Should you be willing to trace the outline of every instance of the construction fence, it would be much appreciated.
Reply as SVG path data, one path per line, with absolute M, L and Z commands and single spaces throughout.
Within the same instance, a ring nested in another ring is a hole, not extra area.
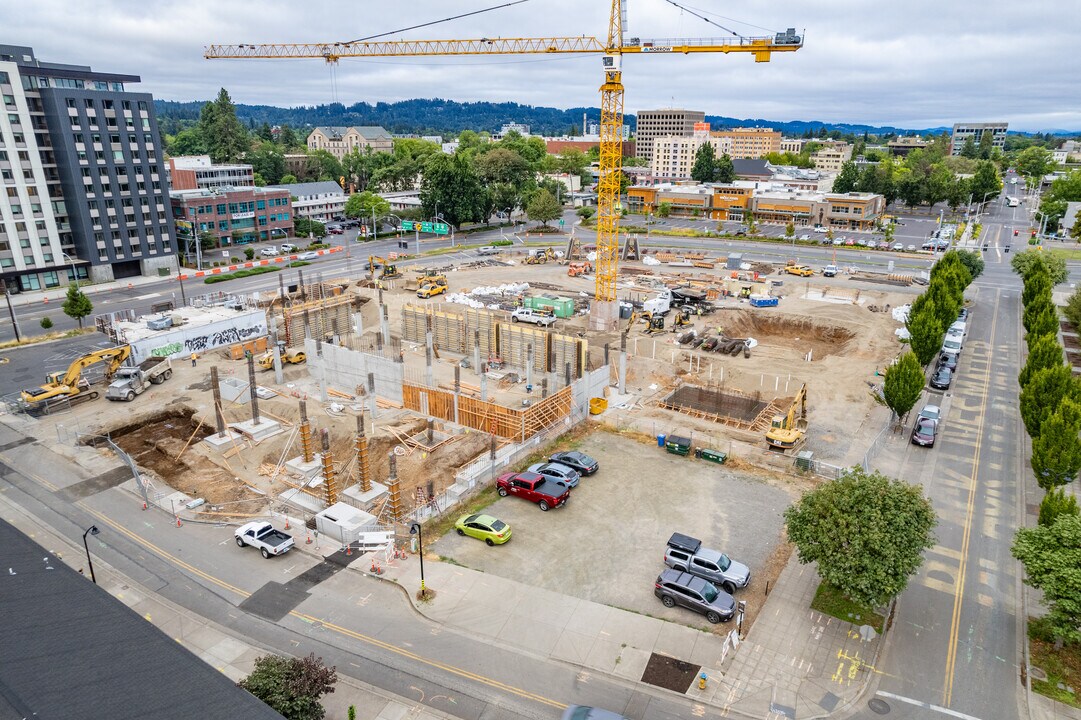
M 479 342 L 480 362 L 497 357 L 510 367 L 524 369 L 529 363 L 529 348 L 532 347 L 532 367 L 535 372 L 563 374 L 569 362 L 573 378 L 579 378 L 588 368 L 588 341 L 582 338 L 549 331 L 543 328 L 513 323 L 505 316 L 482 310 L 443 305 L 419 305 L 406 304 L 402 311 L 402 336 L 405 341 L 425 344 L 427 331 L 431 330 L 433 344 L 440 350 L 470 356 Z

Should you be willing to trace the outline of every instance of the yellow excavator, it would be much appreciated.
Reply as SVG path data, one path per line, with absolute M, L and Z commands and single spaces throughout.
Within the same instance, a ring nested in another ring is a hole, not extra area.
M 286 348 L 285 343 L 279 341 L 278 346 L 282 364 L 300 364 L 306 362 L 306 352 L 298 350 L 290 350 Z M 271 370 L 274 366 L 274 355 L 272 350 L 267 350 L 256 359 L 257 364 L 264 370 Z
M 20 397 L 23 408 L 30 412 L 46 410 L 56 405 L 69 404 L 97 398 L 99 394 L 82 375 L 83 369 L 99 363 L 106 363 L 104 376 L 107 383 L 130 355 L 131 349 L 130 345 L 122 345 L 117 347 L 94 351 L 74 360 L 66 371 L 50 373 L 46 377 L 46 382 L 38 388 L 23 390 Z
M 653 313 L 649 311 L 641 310 L 637 310 L 631 313 L 628 325 L 628 332 L 638 321 L 645 321 L 647 325 L 643 330 L 644 333 L 650 335 L 664 332 L 664 319 L 663 315 Z
M 692 325 L 691 315 L 689 311 L 685 309 L 677 311 L 674 316 L 673 323 L 674 328 L 687 327 Z
M 551 260 L 555 260 L 557 257 L 552 247 L 548 247 L 543 249 L 539 249 L 526 257 L 525 263 L 530 265 L 537 264 L 544 264 Z
M 802 442 L 807 425 L 806 397 L 807 393 L 806 383 L 804 384 L 794 399 L 786 415 L 775 415 L 772 420 L 771 427 L 766 434 L 766 439 L 770 449 L 782 451 L 794 448 Z
M 378 266 L 382 265 L 383 271 L 379 279 L 391 279 L 401 277 L 395 264 L 387 263 L 387 259 L 379 256 L 369 256 L 369 271 L 375 280 L 374 273 Z

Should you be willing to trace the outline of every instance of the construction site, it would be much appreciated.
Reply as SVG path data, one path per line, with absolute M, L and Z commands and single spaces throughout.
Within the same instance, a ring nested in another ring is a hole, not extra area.
M 869 423 L 878 408 L 871 396 L 878 372 L 897 354 L 896 323 L 885 309 L 906 300 L 902 288 L 893 294 L 840 279 L 791 279 L 765 264 L 728 269 L 725 257 L 658 255 L 624 262 L 619 279 L 620 325 L 610 333 L 588 328 L 593 277 L 559 258 L 528 262 L 537 250 L 520 251 L 420 272 L 401 260 L 387 278 L 375 267 L 355 277 L 281 283 L 279 289 L 249 296 L 209 296 L 196 303 L 211 323 L 264 328 L 263 334 L 216 330 L 213 342 L 181 308 L 152 318 L 99 318 L 99 329 L 113 340 L 129 339 L 135 358 L 172 353 L 172 380 L 147 383 L 145 396 L 124 402 L 66 400 L 34 417 L 112 439 L 142 468 L 151 502 L 179 491 L 187 500 L 170 512 L 222 520 L 285 515 L 314 525 L 315 515 L 342 502 L 360 511 L 363 529 L 390 528 L 445 512 L 486 485 L 497 471 L 517 468 L 515 461 L 585 421 L 644 436 L 678 435 L 751 466 L 795 473 L 797 454 L 837 466 L 851 465 L 881 423 Z M 448 290 L 433 299 L 418 298 L 416 290 L 437 273 Z M 523 307 L 545 320 L 537 324 L 518 320 Z M 189 350 L 200 347 L 197 367 L 188 367 Z M 782 443 L 766 437 L 774 430 L 790 434 Z M 85 378 L 67 380 L 90 396 Z

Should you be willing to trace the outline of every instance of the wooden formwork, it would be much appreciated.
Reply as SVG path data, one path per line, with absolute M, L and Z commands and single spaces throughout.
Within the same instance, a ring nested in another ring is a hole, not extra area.
M 572 401 L 572 392 L 570 387 L 566 387 L 526 408 L 510 408 L 491 402 L 463 395 L 458 397 L 458 423 L 471 428 L 521 442 L 570 415 Z M 407 409 L 421 412 L 425 402 L 428 416 L 454 421 L 454 393 L 413 384 L 403 384 L 403 402 Z
M 352 332 L 353 297 L 348 295 L 339 295 L 291 305 L 282 309 L 284 333 L 278 337 L 290 347 L 302 345 L 306 336 L 304 321 L 305 312 L 307 311 L 311 337 L 322 339 L 335 333 L 344 335 Z

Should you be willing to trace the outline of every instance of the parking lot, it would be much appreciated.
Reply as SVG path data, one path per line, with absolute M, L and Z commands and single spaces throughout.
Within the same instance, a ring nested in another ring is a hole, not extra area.
M 700 460 L 667 454 L 663 449 L 608 432 L 597 431 L 585 437 L 577 448 L 599 460 L 600 471 L 583 479 L 565 507 L 542 513 L 535 504 L 516 497 L 501 498 L 485 511 L 512 525 L 513 538 L 503 546 L 489 547 L 481 541 L 450 532 L 432 545 L 433 552 L 467 567 L 569 595 L 705 629 L 710 626 L 703 616 L 682 608 L 665 608 L 652 592 L 655 579 L 664 568 L 663 555 L 667 539 L 675 530 L 701 539 L 704 545 L 722 551 L 751 568 L 751 586 L 736 593 L 736 599 L 748 600 L 748 613 L 753 615 L 763 600 L 764 585 L 781 566 L 774 556 L 782 542 L 783 512 L 794 498 L 789 489 L 756 476 Z

